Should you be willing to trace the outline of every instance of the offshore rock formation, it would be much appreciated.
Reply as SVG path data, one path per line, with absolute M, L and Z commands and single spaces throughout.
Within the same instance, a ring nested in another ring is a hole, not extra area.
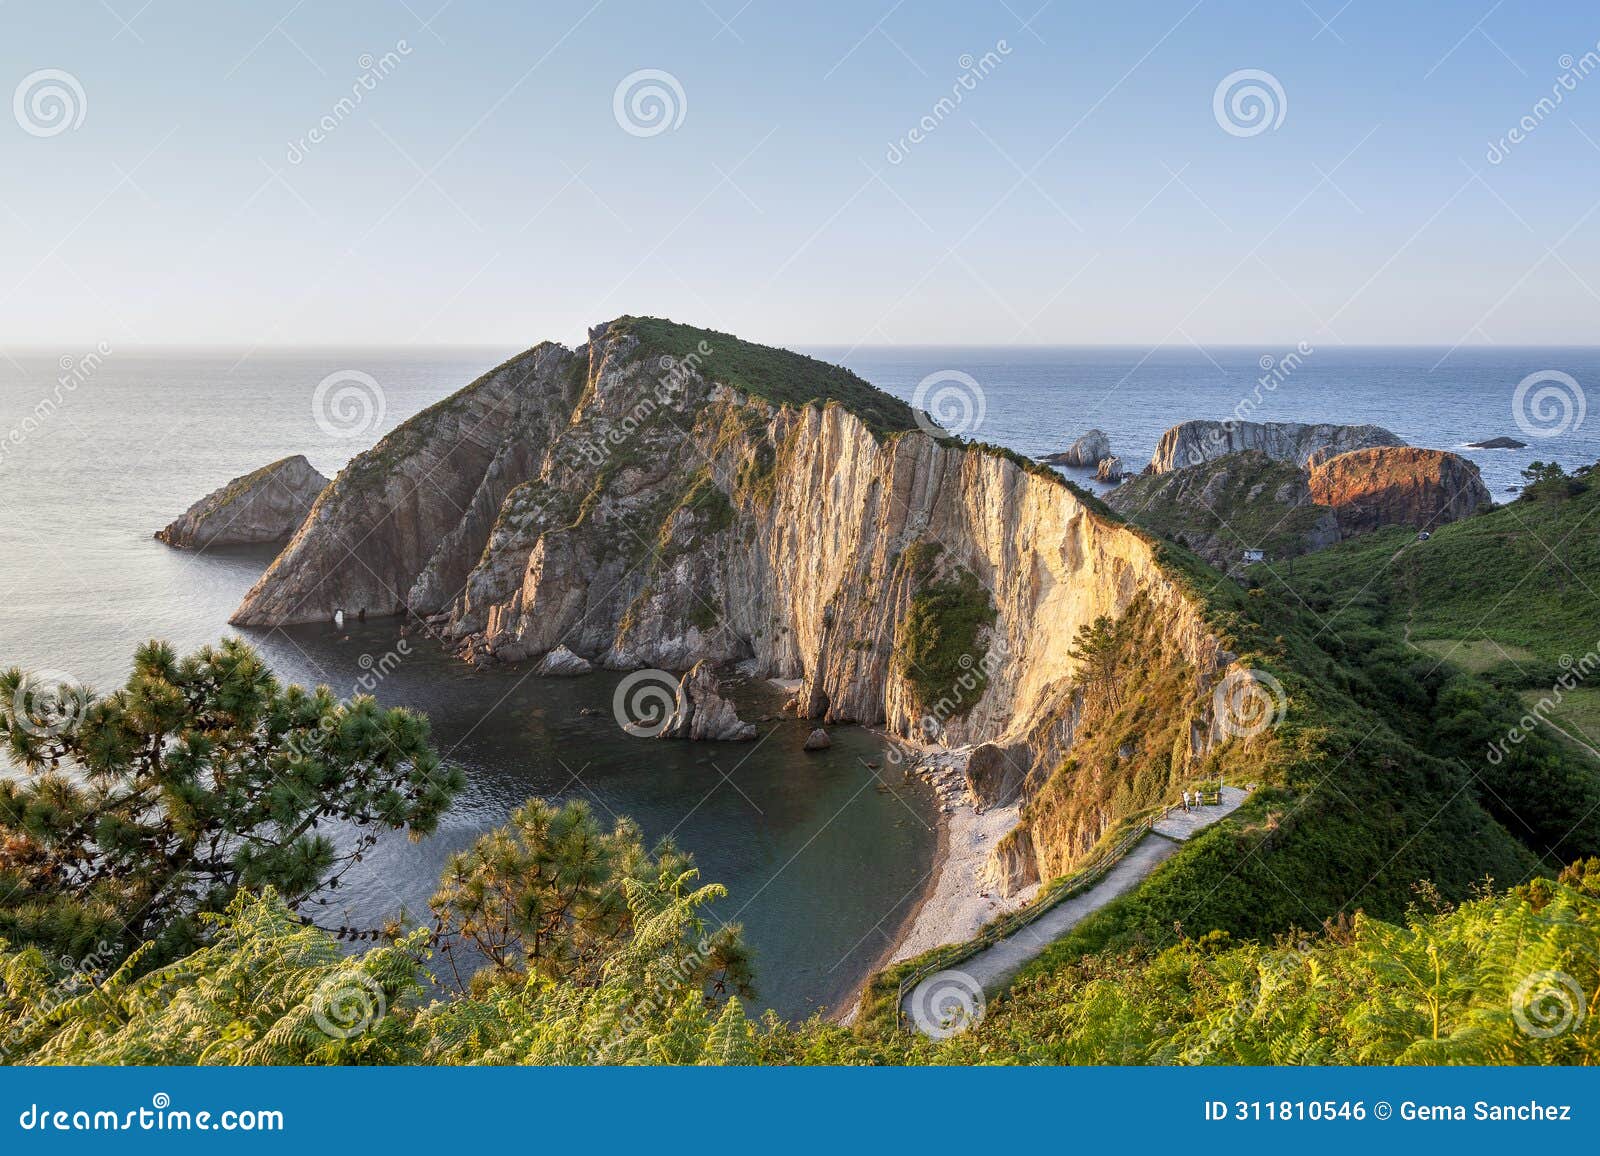
M 1404 441 L 1386 429 L 1371 425 L 1349 425 L 1193 420 L 1174 425 L 1164 433 L 1145 472 L 1159 474 L 1203 464 L 1233 453 L 1254 449 L 1275 460 L 1295 463 L 1308 468 L 1326 457 L 1368 447 L 1405 445 Z
M 797 714 L 825 722 L 858 722 L 954 747 L 989 742 L 1023 779 L 1034 768 L 1045 778 L 1072 743 L 1081 691 L 1073 652 L 1077 631 L 1103 615 L 1116 620 L 1136 599 L 1161 619 L 1165 660 L 1182 667 L 1182 750 L 1164 749 L 1162 767 L 1198 760 L 1220 732 L 1211 724 L 1211 686 L 1232 661 L 1208 628 L 1201 606 L 1161 563 L 1162 545 L 1116 520 L 1050 470 L 999 451 L 928 436 L 908 407 L 835 366 L 646 317 L 597 325 L 578 351 L 547 344 L 520 356 L 398 429 L 339 476 L 233 618 L 244 626 L 325 619 L 334 606 L 423 614 L 466 658 L 538 660 L 561 645 L 600 667 L 684 669 L 734 662 L 751 677 L 798 679 Z M 691 697 L 711 666 L 689 678 Z
M 1106 496 L 1107 504 L 1132 521 L 1193 550 L 1213 565 L 1226 570 L 1244 565 L 1244 551 L 1260 550 L 1269 562 L 1318 550 L 1352 536 L 1396 524 L 1428 529 L 1468 516 L 1493 502 L 1474 464 L 1450 452 L 1402 446 L 1369 448 L 1320 459 L 1308 470 L 1253 450 L 1228 455 L 1202 465 L 1136 477 Z
M 1317 503 L 1334 508 L 1342 535 L 1349 536 L 1395 524 L 1428 530 L 1471 515 L 1493 503 L 1476 465 L 1449 451 L 1407 448 L 1356 451 L 1327 459 L 1311 470 L 1308 486 Z
M 714 664 L 703 660 L 681 678 L 678 693 L 678 710 L 672 722 L 658 737 L 665 738 L 684 738 L 697 741 L 748 741 L 757 738 L 757 727 L 740 719 L 733 704 L 720 695 Z
M 1107 433 L 1098 429 L 1091 429 L 1072 444 L 1067 450 L 1045 456 L 1041 460 L 1048 464 L 1092 468 L 1112 457 L 1111 445 Z
M 329 484 L 301 454 L 283 459 L 231 481 L 194 503 L 185 513 L 153 536 L 174 547 L 188 548 L 287 541 L 304 520 L 320 492 Z
M 1111 456 L 1100 461 L 1095 474 L 1096 480 L 1111 483 L 1121 482 L 1126 476 L 1121 457 Z

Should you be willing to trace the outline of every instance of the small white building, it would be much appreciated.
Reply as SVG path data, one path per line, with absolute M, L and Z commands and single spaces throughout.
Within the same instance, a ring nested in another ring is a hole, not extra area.
M 1243 552 L 1242 561 L 1245 564 L 1251 564 L 1264 562 L 1266 557 L 1265 552 L 1259 549 L 1248 549 Z

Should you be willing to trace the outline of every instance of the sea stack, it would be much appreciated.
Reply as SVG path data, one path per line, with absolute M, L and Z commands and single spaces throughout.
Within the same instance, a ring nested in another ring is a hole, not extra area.
M 229 482 L 193 504 L 181 517 L 153 535 L 173 547 L 192 548 L 284 542 L 292 537 L 329 481 L 314 469 L 302 454 L 280 460 Z

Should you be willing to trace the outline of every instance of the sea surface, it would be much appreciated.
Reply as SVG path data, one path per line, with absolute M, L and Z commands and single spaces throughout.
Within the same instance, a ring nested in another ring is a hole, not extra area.
M 704 879 L 729 887 L 716 918 L 742 923 L 757 955 L 759 1002 L 791 1017 L 838 1005 L 878 957 L 924 887 L 935 848 L 935 804 L 922 784 L 865 765 L 882 761 L 882 741 L 864 728 L 837 728 L 832 751 L 805 755 L 801 723 L 775 723 L 758 745 L 693 744 L 629 738 L 613 722 L 610 699 L 619 675 L 544 681 L 520 671 L 475 672 L 413 635 L 400 658 L 394 625 L 380 622 L 244 632 L 286 681 L 327 684 L 342 696 L 364 688 L 380 670 L 379 699 L 427 713 L 438 748 L 465 769 L 470 784 L 433 837 L 418 844 L 388 837 L 348 874 L 318 922 L 373 926 L 399 911 L 422 919 L 443 862 L 531 795 L 587 799 L 601 817 L 631 816 L 651 840 L 669 836 L 696 855 Z M 18 665 L 110 689 L 125 679 L 134 646 L 155 636 L 188 650 L 231 633 L 226 619 L 272 557 L 272 549 L 173 551 L 150 536 L 202 495 L 238 475 L 295 452 L 329 476 L 402 420 L 470 381 L 514 349 L 115 350 L 82 348 L 0 352 L 0 666 Z M 1535 457 L 1572 467 L 1600 456 L 1600 412 L 1545 438 L 1524 433 L 1513 404 L 1519 381 L 1552 369 L 1573 377 L 1586 405 L 1600 379 L 1600 351 L 1593 349 L 1336 349 L 1296 355 L 1287 371 L 1269 376 L 1263 357 L 1283 366 L 1287 349 L 1208 349 L 863 347 L 804 350 L 846 364 L 874 383 L 910 401 L 929 374 L 957 381 L 982 419 L 959 432 L 1035 456 L 1064 448 L 1089 427 L 1103 428 L 1128 466 L 1141 467 L 1165 427 L 1188 418 L 1373 422 L 1415 444 L 1460 450 L 1477 463 L 1497 497 L 1521 481 L 1519 471 Z M 319 381 L 353 369 L 377 382 L 383 403 L 353 423 L 319 420 L 313 401 Z M 1462 443 L 1502 434 L 1531 443 L 1526 451 L 1466 451 Z M 748 712 L 776 711 L 776 698 L 753 686 Z

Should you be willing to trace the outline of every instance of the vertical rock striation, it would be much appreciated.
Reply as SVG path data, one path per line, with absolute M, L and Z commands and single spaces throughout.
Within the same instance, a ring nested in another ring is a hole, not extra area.
M 714 665 L 737 661 L 753 675 L 800 680 L 799 713 L 823 721 L 864 723 L 954 747 L 987 742 L 987 777 L 1017 787 L 1036 767 L 1048 772 L 1072 744 L 1078 694 L 1073 644 L 1080 627 L 1122 614 L 1136 598 L 1159 617 L 1174 660 L 1189 670 L 1182 709 L 1197 758 L 1209 741 L 1210 681 L 1229 663 L 1190 595 L 1159 561 L 1159 544 L 1116 519 L 1049 470 L 1000 451 L 935 438 L 917 428 L 909 408 L 834 367 L 716 333 L 629 317 L 594 328 L 576 353 L 541 345 L 397 430 L 331 485 L 289 547 L 251 592 L 233 620 L 245 625 L 317 619 L 338 605 L 426 611 L 461 654 L 478 662 L 536 660 L 559 648 L 610 669 L 694 669 L 691 688 L 715 694 Z M 707 726 L 731 734 L 741 723 L 708 709 Z

